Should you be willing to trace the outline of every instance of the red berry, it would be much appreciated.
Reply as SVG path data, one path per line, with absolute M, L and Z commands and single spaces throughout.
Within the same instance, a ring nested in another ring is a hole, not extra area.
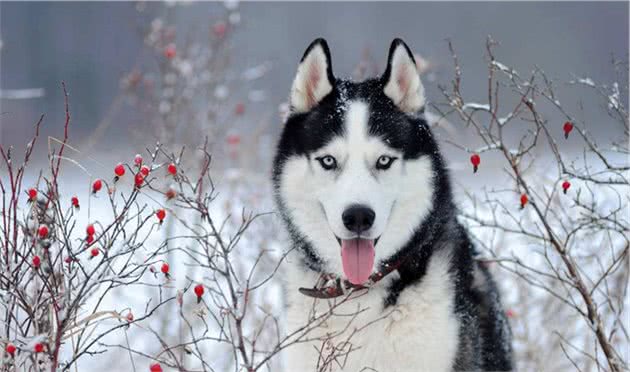
M 238 102 L 235 108 L 235 113 L 236 115 L 240 115 L 244 114 L 245 110 L 245 106 L 244 103 Z
M 205 290 L 203 285 L 201 284 L 199 284 L 194 287 L 194 291 L 195 295 L 199 298 L 203 296 Z
M 169 59 L 171 59 L 175 57 L 176 55 L 176 48 L 174 44 L 169 44 L 164 50 L 164 56 Z
M 128 322 L 132 322 L 134 320 L 134 316 L 132 312 L 130 311 L 129 311 L 126 316 L 126 318 Z
M 134 158 L 134 163 L 137 167 L 138 166 L 142 165 L 143 161 L 143 159 L 141 155 L 140 154 L 136 154 Z
M 92 248 L 90 252 L 91 257 L 95 257 L 99 255 L 99 251 L 100 252 L 98 248 Z
M 480 156 L 477 154 L 473 154 L 470 159 L 471 163 L 475 166 L 478 166 L 480 163 Z
M 473 166 L 473 171 L 476 172 L 477 172 L 479 164 L 480 164 L 480 157 L 478 154 L 474 154 L 470 156 L 470 161 Z
M 79 200 L 77 196 L 73 196 L 71 199 L 71 203 L 73 207 L 78 209 L 80 207 L 79 202 Z
M 134 178 L 134 183 L 136 188 L 140 188 L 144 182 L 144 177 L 142 173 L 137 173 Z
M 571 187 L 571 183 L 568 181 L 564 181 L 562 184 L 562 188 L 564 193 L 566 194 L 569 188 Z
M 95 235 L 95 228 L 93 224 L 88 224 L 86 228 L 86 233 L 88 236 L 92 236 Z
M 37 255 L 35 255 L 32 260 L 32 264 L 35 269 L 39 268 L 41 264 L 41 258 Z
M 170 188 L 166 191 L 165 195 L 168 201 L 169 200 L 174 199 L 177 195 L 176 191 L 172 188 Z
M 213 31 L 216 37 L 221 38 L 223 38 L 225 35 L 227 28 L 227 26 L 225 22 L 217 22 L 213 27 Z
M 7 353 L 14 357 L 15 352 L 17 348 L 16 347 L 14 344 L 10 343 L 8 343 L 5 349 Z
M 163 372 L 163 371 L 159 363 L 155 363 L 155 364 L 150 365 L 150 372 Z
M 573 129 L 574 125 L 570 122 L 568 121 L 564 123 L 563 128 L 564 133 L 565 137 L 565 139 L 568 138 L 569 134 Z
M 119 163 L 119 164 L 115 166 L 114 171 L 115 175 L 118 177 L 122 177 L 125 173 L 125 168 L 123 164 Z
M 145 165 L 142 165 L 140 169 L 140 173 L 145 177 L 147 177 L 149 175 L 150 171 L 149 167 Z
M 44 351 L 44 345 L 41 343 L 36 343 L 34 346 L 34 350 L 36 353 L 40 353 Z
M 166 216 L 166 211 L 163 209 L 158 209 L 155 214 L 158 219 L 160 223 L 161 224 L 164 220 Z
M 521 208 L 524 208 L 525 206 L 528 202 L 528 196 L 526 194 L 522 194 L 520 198 Z
M 177 174 L 177 168 L 175 164 L 174 163 L 170 163 L 167 168 L 168 173 L 174 176 Z
M 506 310 L 506 316 L 509 318 L 513 318 L 515 316 L 515 312 L 511 309 L 507 309 L 509 310 Z
M 169 274 L 170 268 L 169 264 L 167 263 L 163 263 L 161 267 L 161 272 L 167 275 Z
M 38 234 L 41 239 L 43 239 L 47 237 L 49 233 L 49 228 L 45 225 L 41 225 L 38 230 Z
M 96 193 L 101 190 L 102 186 L 102 181 L 99 179 L 97 179 L 93 182 L 92 187 L 92 192 L 95 193 Z
M 227 136 L 227 140 L 228 144 L 234 146 L 239 144 L 240 142 L 240 136 L 235 134 Z
M 94 235 L 88 235 L 86 238 L 86 242 L 88 246 L 92 244 L 94 241 L 95 240 Z
M 37 190 L 35 188 L 31 188 L 26 192 L 28 193 L 29 201 L 34 201 L 36 199 L 37 195 Z
M 195 287 L 194 292 L 195 290 L 195 294 L 197 297 L 197 303 L 200 303 L 201 301 L 201 296 L 203 296 L 204 288 L 203 290 L 203 285 L 199 284 L 198 283 Z
M 65 264 L 66 263 L 69 264 L 73 261 L 72 257 L 68 256 L 64 259 Z

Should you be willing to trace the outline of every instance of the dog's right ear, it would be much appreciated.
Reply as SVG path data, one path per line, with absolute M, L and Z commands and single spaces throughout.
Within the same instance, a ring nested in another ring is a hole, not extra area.
M 293 82 L 290 95 L 290 104 L 292 112 L 300 113 L 309 111 L 315 106 L 327 95 L 333 90 L 335 80 L 332 71 L 330 52 L 326 40 L 319 38 L 312 42 L 306 50 L 299 64 L 296 76 Z

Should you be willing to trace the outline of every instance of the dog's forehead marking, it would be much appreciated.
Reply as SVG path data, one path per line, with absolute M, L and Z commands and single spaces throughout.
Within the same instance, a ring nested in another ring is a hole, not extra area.
M 369 108 L 367 103 L 363 101 L 351 101 L 348 105 L 345 118 L 346 139 L 350 147 L 359 146 L 366 142 L 367 138 L 369 117 Z

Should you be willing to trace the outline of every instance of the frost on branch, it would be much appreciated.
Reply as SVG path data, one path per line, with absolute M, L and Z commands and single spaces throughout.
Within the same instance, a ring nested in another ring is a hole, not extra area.
M 628 117 L 627 107 L 628 85 L 621 86 L 619 81 L 628 82 L 627 62 L 612 61 L 619 77 L 612 83 L 600 84 L 589 78 L 574 79 L 568 83 L 578 89 L 589 89 L 600 100 L 575 104 L 577 110 L 597 111 L 604 109 L 615 126 L 615 136 L 604 140 L 598 129 L 601 123 L 582 120 L 583 115 L 571 112 L 571 102 L 564 102 L 554 82 L 538 67 L 527 77 L 498 61 L 494 55 L 495 42 L 490 37 L 485 47 L 488 62 L 488 103 L 470 103 L 462 94 L 462 74 L 454 49 L 449 42 L 455 66 L 455 77 L 450 86 L 440 86 L 445 103 L 436 103 L 433 108 L 452 122 L 464 123 L 468 144 L 448 139 L 447 143 L 474 156 L 480 153 L 497 161 L 505 176 L 479 186 L 466 188 L 467 200 L 463 201 L 461 219 L 475 234 L 477 245 L 482 248 L 478 259 L 487 263 L 501 279 L 514 334 L 517 370 L 604 370 L 621 371 L 628 368 L 630 337 L 628 332 L 627 285 L 629 277 L 629 241 L 630 222 L 628 211 L 630 201 Z
M 39 173 L 28 168 L 32 146 L 28 148 L 21 163 L 16 164 L 15 152 L 0 146 L 2 165 L 8 173 L 0 179 L 3 194 L 0 257 L 0 312 L 4 326 L 1 337 L 3 365 L 12 370 L 70 370 L 87 368 L 101 354 L 123 370 L 137 366 L 180 370 L 225 368 L 226 364 L 245 368 L 249 371 L 276 369 L 278 365 L 276 354 L 308 333 L 308 326 L 290 338 L 282 334 L 279 314 L 281 291 L 276 274 L 285 255 L 275 246 L 274 229 L 257 221 L 268 216 L 264 213 L 252 211 L 247 205 L 269 210 L 262 200 L 263 196 L 238 182 L 238 172 L 233 172 L 231 194 L 220 198 L 210 173 L 211 159 L 207 141 L 193 153 L 203 162 L 194 169 L 184 166 L 186 156 L 183 149 L 175 155 L 159 144 L 144 153 L 112 164 L 95 193 L 93 176 L 80 163 L 81 153 L 68 140 L 70 110 L 66 100 L 67 119 L 62 140 L 52 140 L 49 168 L 40 172 L 35 185 L 25 184 L 24 173 Z M 84 193 L 70 196 L 64 192 L 67 168 L 77 166 L 82 173 L 71 182 L 84 182 Z M 40 121 L 37 125 L 33 145 L 38 138 Z M 135 182 L 136 175 L 142 175 L 142 183 Z

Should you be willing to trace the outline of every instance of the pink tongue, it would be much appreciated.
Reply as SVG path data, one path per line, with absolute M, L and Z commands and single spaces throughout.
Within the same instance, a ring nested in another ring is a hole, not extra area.
M 373 269 L 375 252 L 374 247 L 374 240 L 360 239 L 352 239 L 348 240 L 342 240 L 342 250 L 341 250 L 343 269 L 346 276 L 351 283 L 357 285 L 364 284 L 369 278 L 372 273 Z

